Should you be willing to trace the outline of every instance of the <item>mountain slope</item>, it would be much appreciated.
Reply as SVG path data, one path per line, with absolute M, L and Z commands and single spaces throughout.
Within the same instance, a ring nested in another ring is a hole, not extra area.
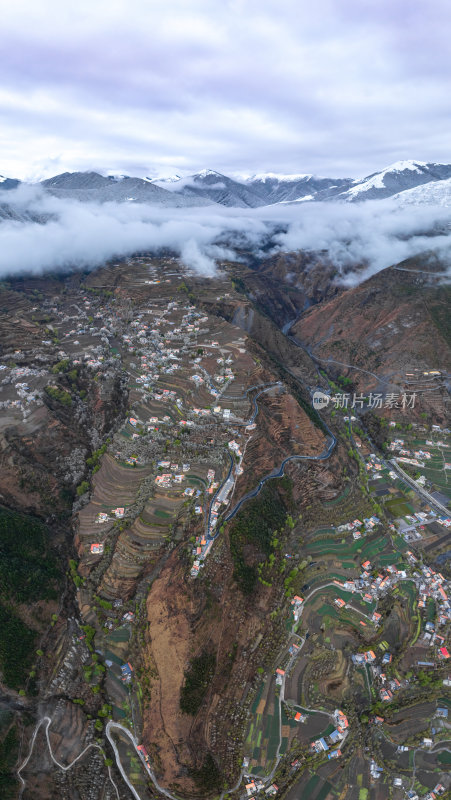
M 154 184 L 186 197 L 202 197 L 229 207 L 256 207 L 281 203 L 320 201 L 334 201 L 361 202 L 367 200 L 384 199 L 410 190 L 422 185 L 440 183 L 451 178 L 451 165 L 407 160 L 394 163 L 380 171 L 359 179 L 322 177 L 306 174 L 283 175 L 271 172 L 258 174 L 239 179 L 234 179 L 213 170 L 206 170 L 187 177 L 176 177 L 154 182 Z M 415 202 L 417 196 L 413 196 L 411 202 Z M 420 194 L 418 202 L 423 202 Z
M 334 189 L 342 190 L 348 188 L 352 183 L 352 179 L 342 178 L 325 178 L 312 175 L 278 175 L 274 173 L 265 173 L 267 174 L 256 175 L 246 180 L 246 185 L 253 189 L 262 199 L 267 204 L 312 199 L 320 192 L 327 193 Z
M 8 190 L 17 188 L 20 185 L 21 181 L 14 179 L 8 178 L 0 175 L 0 190 Z
M 338 199 L 354 202 L 377 199 L 386 198 L 432 181 L 440 181 L 451 177 L 451 165 L 447 165 L 414 161 L 401 161 L 393 164 L 380 171 L 355 182 L 353 186 L 338 195 Z
M 105 177 L 95 172 L 76 172 L 74 173 L 64 173 L 43 181 L 39 184 L 47 191 L 56 197 L 76 199 L 85 202 L 136 202 L 162 206 L 177 207 L 182 207 L 208 204 L 200 196 L 195 203 L 192 198 L 175 196 L 159 186 L 140 178 L 126 177 L 119 179 L 112 177 Z
M 94 171 L 63 173 L 40 182 L 41 188 L 57 197 L 75 199 L 84 202 L 135 202 L 168 207 L 185 207 L 218 204 L 233 208 L 255 208 L 282 203 L 333 201 L 355 203 L 394 197 L 399 203 L 450 205 L 451 165 L 407 160 L 398 162 L 360 179 L 323 177 L 307 174 L 286 175 L 269 172 L 240 178 L 228 176 L 209 168 L 188 176 L 154 179 L 111 174 L 104 176 Z M 1 203 L 2 194 L 19 186 L 21 181 L 0 176 L 0 217 L 13 219 L 15 214 Z
M 392 392 L 405 384 L 407 373 L 421 374 L 432 369 L 446 372 L 451 369 L 451 347 L 448 318 L 451 289 L 443 284 L 443 276 L 447 266 L 431 253 L 425 253 L 377 273 L 356 287 L 341 290 L 339 294 L 308 309 L 290 331 L 305 345 L 322 366 L 350 378 L 358 391 Z M 436 391 L 423 394 L 421 402 L 426 405 L 437 401 Z M 443 415 L 445 408 L 439 403 Z
M 203 198 L 229 207 L 254 208 L 265 204 L 264 200 L 251 188 L 218 172 L 208 169 L 187 177 L 179 179 L 169 179 L 157 182 L 153 185 L 166 188 L 172 192 L 187 198 Z
M 437 181 L 433 181 L 393 195 L 392 199 L 397 201 L 401 205 L 432 205 L 451 206 L 451 177 L 447 179 Z

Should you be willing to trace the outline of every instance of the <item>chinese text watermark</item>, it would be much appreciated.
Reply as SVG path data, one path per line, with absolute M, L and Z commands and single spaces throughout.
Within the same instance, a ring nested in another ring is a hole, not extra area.
M 404 392 L 400 393 L 373 393 L 371 392 L 367 395 L 352 393 L 339 393 L 330 396 L 320 391 L 316 391 L 313 395 L 313 405 L 315 409 L 320 409 L 325 407 L 332 403 L 335 409 L 361 409 L 365 407 L 371 409 L 376 409 L 380 408 L 405 410 L 414 408 L 417 395 L 416 393 L 408 394 Z

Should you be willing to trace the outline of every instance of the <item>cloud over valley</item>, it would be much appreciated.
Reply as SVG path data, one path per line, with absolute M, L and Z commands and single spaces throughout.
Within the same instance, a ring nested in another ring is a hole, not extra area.
M 221 259 L 237 259 L 236 247 L 244 248 L 259 257 L 271 252 L 305 250 L 326 252 L 347 283 L 357 280 L 352 267 L 363 267 L 358 280 L 420 252 L 432 249 L 446 255 L 451 245 L 449 209 L 435 206 L 404 208 L 392 200 L 367 202 L 356 205 L 332 203 L 284 204 L 256 209 L 227 208 L 216 205 L 194 208 L 164 208 L 137 203 L 86 203 L 53 197 L 37 187 L 22 186 L 8 192 L 1 208 L 3 218 L 0 222 L 0 277 L 24 274 L 39 274 L 54 270 L 93 269 L 111 258 L 125 256 L 141 251 L 156 253 L 169 249 L 177 254 L 187 266 L 204 276 L 213 276 Z

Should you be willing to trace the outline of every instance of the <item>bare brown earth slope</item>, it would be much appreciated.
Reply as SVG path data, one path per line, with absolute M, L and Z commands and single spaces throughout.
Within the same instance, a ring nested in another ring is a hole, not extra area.
M 350 377 L 354 387 L 360 391 L 377 390 L 393 390 L 398 386 L 415 389 L 433 387 L 430 371 L 432 364 L 436 372 L 447 373 L 451 366 L 451 334 L 449 313 L 451 290 L 444 282 L 445 265 L 430 255 L 410 259 L 397 266 L 385 269 L 357 286 L 343 289 L 335 296 L 309 308 L 291 330 L 291 334 L 305 346 L 320 366 L 334 374 Z M 427 393 L 423 391 L 423 396 L 427 406 Z

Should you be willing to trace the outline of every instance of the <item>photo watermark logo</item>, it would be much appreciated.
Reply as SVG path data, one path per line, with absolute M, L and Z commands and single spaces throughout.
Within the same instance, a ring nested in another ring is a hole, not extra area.
M 318 410 L 327 406 L 330 401 L 330 397 L 321 391 L 315 391 L 313 395 L 313 404 L 314 408 Z
M 374 393 L 370 392 L 368 395 L 358 394 L 338 393 L 334 395 L 330 395 L 318 390 L 313 393 L 313 406 L 316 410 L 320 410 L 332 403 L 335 409 L 341 408 L 346 409 L 362 408 L 366 407 L 372 409 L 379 408 L 407 410 L 415 408 L 416 393 Z

